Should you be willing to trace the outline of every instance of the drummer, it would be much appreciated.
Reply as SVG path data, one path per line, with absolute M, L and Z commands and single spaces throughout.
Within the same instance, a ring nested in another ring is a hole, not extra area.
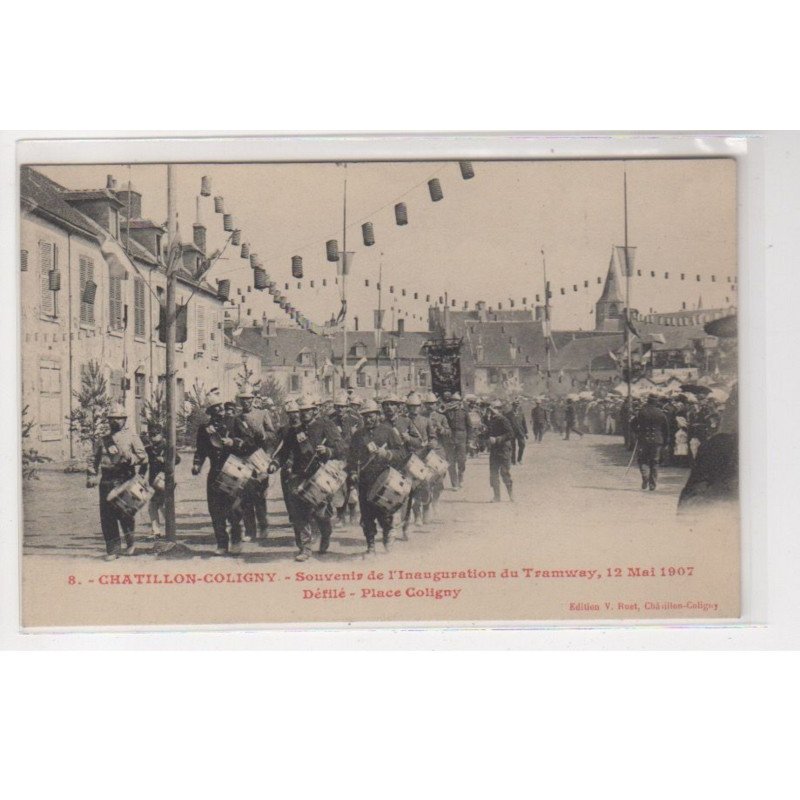
M 217 480 L 225 462 L 232 451 L 234 442 L 231 436 L 232 421 L 226 417 L 226 411 L 218 389 L 214 388 L 207 395 L 207 414 L 210 420 L 198 428 L 192 475 L 199 475 L 207 458 L 210 466 L 207 478 L 207 501 L 217 546 L 215 553 L 221 555 L 241 553 L 241 515 L 231 498 L 217 487 Z M 230 522 L 230 537 L 227 530 L 227 523 Z
M 303 394 L 297 402 L 300 418 L 300 427 L 286 427 L 277 462 L 289 471 L 287 482 L 290 494 L 295 495 L 302 482 L 313 476 L 322 464 L 331 459 L 344 459 L 346 453 L 342 439 L 335 425 L 319 413 L 318 407 L 311 395 Z M 320 533 L 319 554 L 325 554 L 329 547 L 332 530 L 331 518 L 334 510 L 324 505 L 321 509 L 315 509 L 293 497 L 291 502 L 294 506 L 295 519 L 293 523 L 298 552 L 294 560 L 302 562 L 310 557 L 314 530 L 318 529 Z
M 422 399 L 417 392 L 411 391 L 406 398 L 406 417 L 409 421 L 411 428 L 416 430 L 419 435 L 419 441 L 409 443 L 409 448 L 413 448 L 413 453 L 423 460 L 429 451 L 436 443 L 436 434 L 429 418 L 421 413 Z M 409 510 L 413 510 L 414 521 L 415 525 L 423 525 L 428 512 L 431 500 L 430 488 L 427 482 L 414 487 L 410 496 L 410 505 Z M 407 537 L 411 514 L 407 513 L 403 522 L 403 534 Z
M 147 440 L 144 446 L 148 457 L 148 481 L 154 492 L 149 501 L 148 508 L 152 533 L 155 538 L 161 537 L 161 514 L 163 510 L 165 499 L 163 485 L 165 465 L 166 440 L 160 425 L 155 425 L 150 427 Z M 176 449 L 175 456 L 175 466 L 179 464 L 181 460 Z
M 382 528 L 384 549 L 389 552 L 393 538 L 393 515 L 384 511 L 368 500 L 369 493 L 374 484 L 390 465 L 400 470 L 408 454 L 399 433 L 389 422 L 381 419 L 381 410 L 374 400 L 368 399 L 361 405 L 361 415 L 365 426 L 353 435 L 347 458 L 347 470 L 358 487 L 358 492 L 361 517 L 361 526 L 367 542 L 367 554 L 375 554 L 375 540 L 378 523 Z
M 350 409 L 350 402 L 348 397 L 340 395 L 334 400 L 334 408 L 331 420 L 336 426 L 342 438 L 345 451 L 349 450 L 352 437 L 363 425 Z M 346 515 L 352 523 L 355 518 L 355 507 L 357 503 L 357 496 L 351 500 L 351 495 L 357 495 L 350 490 L 354 488 L 349 476 L 341 503 L 336 509 L 338 522 L 344 525 Z
M 116 560 L 122 552 L 127 555 L 135 555 L 135 542 L 134 538 L 135 518 L 116 510 L 107 499 L 110 492 L 133 477 L 137 470 L 143 475 L 147 468 L 147 455 L 140 437 L 126 427 L 127 413 L 122 404 L 114 404 L 107 415 L 109 433 L 99 438 L 94 447 L 92 456 L 87 465 L 87 488 L 99 487 L 99 504 L 101 527 L 106 547 L 105 561 Z M 124 534 L 125 544 L 121 541 L 120 528 Z
M 240 411 L 234 436 L 242 438 L 243 446 L 237 454 L 246 459 L 259 448 L 270 452 L 277 443 L 277 433 L 271 416 L 266 410 L 254 408 L 254 395 L 252 389 L 248 384 L 243 384 L 237 395 Z M 253 541 L 257 538 L 256 522 L 258 526 L 258 538 L 266 538 L 268 531 L 268 521 L 266 496 L 269 478 L 265 475 L 264 479 L 252 479 L 243 495 L 241 504 L 245 531 L 245 540 Z
M 424 405 L 421 413 L 425 415 L 431 424 L 432 433 L 431 450 L 446 460 L 446 453 L 444 442 L 450 435 L 450 428 L 446 417 L 439 409 L 439 402 L 433 391 L 424 396 Z M 429 506 L 423 508 L 423 521 L 427 523 L 431 510 L 435 511 L 441 494 L 444 488 L 444 477 L 437 477 L 432 480 L 430 487 L 431 497 Z

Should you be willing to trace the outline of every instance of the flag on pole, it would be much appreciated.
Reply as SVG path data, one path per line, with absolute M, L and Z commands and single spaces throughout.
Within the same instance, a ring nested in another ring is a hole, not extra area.
M 632 277 L 634 274 L 634 267 L 636 247 L 627 246 L 627 258 L 626 255 L 626 250 L 625 246 L 616 246 L 617 257 L 622 275 L 626 277 Z

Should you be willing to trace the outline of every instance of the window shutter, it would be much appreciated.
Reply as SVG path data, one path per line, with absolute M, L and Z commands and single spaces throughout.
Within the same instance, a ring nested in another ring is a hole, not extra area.
M 140 337 L 145 337 L 145 287 L 144 280 L 137 276 L 134 281 L 134 318 L 135 336 Z
M 49 284 L 49 272 L 54 269 L 54 245 L 49 242 L 39 242 L 39 246 L 41 301 L 41 315 L 54 316 L 55 311 L 54 296 Z
M 207 342 L 206 313 L 206 308 L 199 303 L 196 308 L 196 326 L 197 348 L 198 351 L 204 350 Z
M 80 286 L 80 323 L 86 325 L 90 325 L 94 324 L 94 303 L 87 301 L 85 293 L 87 284 L 94 283 L 94 271 L 93 260 L 85 256 L 81 256 L 79 260 Z

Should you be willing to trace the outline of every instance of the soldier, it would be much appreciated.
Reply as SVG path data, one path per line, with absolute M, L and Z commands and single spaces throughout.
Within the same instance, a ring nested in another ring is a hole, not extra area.
M 148 481 L 153 490 L 153 494 L 149 501 L 148 508 L 152 533 L 155 538 L 161 537 L 160 515 L 164 505 L 165 497 L 159 476 L 163 476 L 165 464 L 166 440 L 159 425 L 151 428 L 144 446 L 148 457 Z M 181 460 L 179 455 L 176 451 L 175 456 L 175 465 L 179 464 Z
M 287 427 L 278 457 L 278 463 L 289 468 L 288 483 L 289 492 L 295 495 L 302 482 L 314 475 L 320 465 L 331 459 L 344 459 L 346 455 L 341 437 L 335 425 L 319 413 L 318 407 L 311 395 L 303 395 L 297 402 L 300 418 L 300 427 Z M 319 555 L 325 554 L 329 547 L 332 530 L 331 519 L 334 511 L 327 505 L 315 509 L 295 496 L 292 500 L 295 516 L 294 524 L 296 543 L 299 551 L 294 560 L 300 562 L 306 561 L 310 557 L 314 528 L 320 531 Z
M 498 399 L 491 404 L 487 428 L 490 463 L 490 484 L 493 490 L 493 502 L 501 502 L 500 483 L 500 477 L 508 490 L 509 500 L 513 502 L 513 484 L 510 471 L 511 463 L 511 449 L 514 433 L 511 424 L 503 412 L 503 403 Z
M 87 488 L 99 487 L 99 505 L 101 528 L 106 547 L 105 561 L 116 560 L 123 551 L 127 555 L 134 555 L 136 551 L 134 538 L 135 518 L 116 509 L 107 499 L 110 492 L 133 477 L 137 471 L 143 476 L 147 468 L 147 456 L 142 442 L 138 435 L 126 427 L 127 413 L 121 404 L 114 404 L 107 416 L 109 433 L 101 437 L 95 444 L 92 455 L 87 466 Z M 121 541 L 120 528 L 124 534 L 125 544 Z
M 446 406 L 444 413 L 448 420 L 452 434 L 453 450 L 453 457 L 450 475 L 454 489 L 462 488 L 464 474 L 466 469 L 467 441 L 471 433 L 471 422 L 467 412 L 462 403 L 460 393 L 456 391 L 452 396 L 452 402 Z
M 632 423 L 632 430 L 635 435 L 638 449 L 638 462 L 642 479 L 641 489 L 655 491 L 658 475 L 658 466 L 662 448 L 669 440 L 670 434 L 668 418 L 657 405 L 658 397 L 654 394 L 649 394 L 646 405 L 638 413 Z
M 536 400 L 533 408 L 531 412 L 531 418 L 534 437 L 535 442 L 541 443 L 543 439 L 543 435 L 548 422 L 548 414 L 546 409 L 539 400 Z
M 353 436 L 363 425 L 360 419 L 356 417 L 350 409 L 350 400 L 345 396 L 338 396 L 334 402 L 334 409 L 332 420 L 336 426 L 342 439 L 345 452 L 349 451 L 349 447 Z M 337 509 L 337 519 L 340 524 L 344 525 L 346 515 L 352 524 L 355 520 L 357 500 L 357 492 L 350 490 L 356 487 L 349 476 L 344 489 L 344 495 Z
M 438 410 L 438 401 L 434 392 L 429 392 L 424 399 L 424 412 L 431 424 L 432 436 L 431 450 L 446 460 L 447 456 L 444 445 L 444 439 L 450 435 L 449 423 L 443 413 Z M 436 478 L 431 483 L 430 489 L 431 493 L 431 501 L 429 506 L 423 510 L 423 521 L 427 522 L 430 509 L 435 510 L 444 487 L 442 478 Z
M 436 434 L 435 429 L 429 418 L 421 413 L 422 399 L 416 392 L 411 391 L 406 398 L 406 417 L 419 434 L 419 442 L 410 443 L 414 453 L 424 461 L 425 456 L 436 444 Z M 414 487 L 410 496 L 410 508 L 413 512 L 415 525 L 421 525 L 427 521 L 428 511 L 431 501 L 431 490 L 427 482 Z M 407 511 L 403 525 L 403 532 L 406 538 L 410 520 L 410 515 Z
M 280 478 L 283 497 L 290 523 L 295 531 L 297 531 L 296 522 L 297 518 L 296 509 L 299 502 L 290 491 L 289 480 L 291 473 L 291 459 L 287 460 L 282 466 L 276 456 L 270 466 L 270 475 L 280 466 Z M 283 405 L 287 420 L 286 424 L 277 431 L 278 441 L 282 443 L 286 439 L 289 429 L 299 430 L 301 426 L 300 415 L 296 402 L 290 399 Z
M 240 407 L 240 414 L 233 437 L 243 440 L 236 454 L 246 458 L 260 448 L 268 452 L 272 450 L 277 442 L 277 434 L 272 418 L 265 410 L 254 408 L 254 396 L 249 386 L 243 385 L 237 396 Z M 245 530 L 245 540 L 253 541 L 257 538 L 256 527 L 257 523 L 259 538 L 266 538 L 268 531 L 268 522 L 266 496 L 268 485 L 268 478 L 252 479 L 242 497 L 241 506 Z
M 230 432 L 233 423 L 232 419 L 228 417 L 218 389 L 212 389 L 207 396 L 208 405 L 206 411 L 209 421 L 198 428 L 195 454 L 191 474 L 197 477 L 200 473 L 207 458 L 209 462 L 209 471 L 207 477 L 207 502 L 217 546 L 215 551 L 216 555 L 241 554 L 241 515 L 234 506 L 234 501 L 230 496 L 218 488 L 217 480 L 224 464 L 231 452 L 234 444 Z M 230 522 L 230 538 L 227 529 L 227 523 Z
M 392 542 L 393 515 L 384 511 L 368 500 L 370 490 L 376 481 L 389 465 L 401 470 L 407 456 L 405 447 L 398 431 L 388 422 L 381 420 L 381 412 L 374 400 L 366 400 L 361 407 L 361 414 L 364 421 L 364 427 L 353 435 L 347 459 L 347 470 L 358 487 L 359 502 L 361 515 L 361 524 L 367 543 L 367 553 L 375 554 L 375 539 L 378 523 L 382 528 L 384 548 L 389 552 Z

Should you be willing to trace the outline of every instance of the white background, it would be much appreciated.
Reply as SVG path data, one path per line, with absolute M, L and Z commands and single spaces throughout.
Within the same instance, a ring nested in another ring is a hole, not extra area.
M 796 656 L 718 653 L 326 653 L 25 653 L 3 657 L 1 732 L 8 796 L 96 796 L 261 794 L 359 796 L 572 796 L 589 793 L 618 797 L 794 795 Z M 106 4 L 19 5 L 4 11 L 2 127 L 100 132 L 104 130 L 419 131 L 741 130 L 797 127 L 795 25 L 769 1 L 740 15 L 730 4 L 566 3 L 544 9 L 532 4 L 442 7 L 408 1 L 401 4 L 347 3 L 252 9 L 236 2 L 168 11 L 166 5 L 143 2 L 116 10 Z M 763 273 L 752 276 L 763 291 L 764 306 L 751 309 L 750 363 L 762 366 L 764 391 L 749 410 L 762 426 L 753 463 L 763 464 L 760 531 L 769 543 L 767 624 L 737 629 L 672 628 L 575 631 L 405 631 L 214 635 L 196 637 L 61 635 L 49 640 L 54 648 L 260 648 L 509 650 L 798 648 L 796 338 L 800 136 L 776 134 L 765 138 Z M 1 400 L 4 463 L 0 605 L 3 644 L 24 650 L 32 639 L 15 636 L 17 587 L 11 577 L 16 552 L 17 382 L 12 379 L 17 319 L 0 314 L 6 391 Z M 8 308 L 16 308 L 14 136 L 0 139 L 1 281 Z

